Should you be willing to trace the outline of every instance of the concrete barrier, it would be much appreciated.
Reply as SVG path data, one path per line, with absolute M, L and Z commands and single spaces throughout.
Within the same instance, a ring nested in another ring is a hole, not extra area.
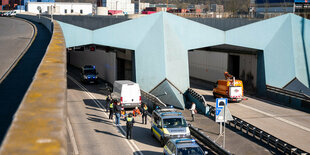
M 35 15 L 23 14 L 18 14 L 15 16 L 21 18 L 25 19 L 39 23 L 43 24 L 52 34 L 53 28 L 53 24 L 49 18 L 47 17 Z
M 61 28 L 57 22 L 52 23 L 43 18 L 36 20 L 36 16 L 28 16 L 26 19 L 38 21 L 47 26 L 53 34 L 49 45 L 45 55 L 36 73 L 35 77 L 14 117 L 14 119 L 7 134 L 0 150 L 0 155 L 23 154 L 67 154 L 68 150 L 68 136 L 66 126 L 67 115 L 66 102 L 66 90 L 67 86 L 66 75 L 66 51 L 64 37 Z

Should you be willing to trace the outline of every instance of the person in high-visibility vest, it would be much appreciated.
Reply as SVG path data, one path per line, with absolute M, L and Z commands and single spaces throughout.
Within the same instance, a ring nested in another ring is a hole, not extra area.
M 113 119 L 114 106 L 114 102 L 110 102 L 109 107 L 110 112 L 109 117 L 109 119 Z
M 130 112 L 129 114 L 126 118 L 126 133 L 127 131 L 126 138 L 128 139 L 132 139 L 132 129 L 135 122 L 133 116 L 132 112 L 131 114 Z
M 145 103 L 142 109 L 142 124 L 147 124 L 147 120 L 148 108 L 146 104 Z

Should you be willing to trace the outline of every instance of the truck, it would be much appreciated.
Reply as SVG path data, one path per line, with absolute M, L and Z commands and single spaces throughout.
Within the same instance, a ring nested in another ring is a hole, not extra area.
M 234 77 L 226 72 L 225 73 L 225 80 L 219 80 L 217 81 L 216 86 L 213 90 L 213 94 L 214 98 L 219 98 L 223 97 L 228 99 L 228 101 L 232 101 L 241 102 L 243 99 L 244 95 L 244 91 L 243 84 L 242 80 L 236 80 L 235 77 Z
M 114 100 L 119 100 L 121 104 L 122 107 L 127 108 L 131 108 L 140 107 L 141 105 L 141 94 L 139 84 L 133 82 L 128 80 L 117 80 L 119 81 L 115 81 L 113 85 L 113 92 L 111 95 Z

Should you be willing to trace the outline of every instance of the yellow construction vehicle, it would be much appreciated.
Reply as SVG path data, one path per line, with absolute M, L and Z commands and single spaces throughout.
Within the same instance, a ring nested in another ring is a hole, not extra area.
M 213 94 L 214 98 L 219 98 L 221 97 L 228 98 L 229 101 L 235 101 L 239 102 L 243 100 L 243 82 L 240 80 L 235 80 L 235 77 L 231 75 L 227 72 L 224 73 L 225 79 L 226 80 L 218 80 L 216 84 L 218 85 L 213 89 Z

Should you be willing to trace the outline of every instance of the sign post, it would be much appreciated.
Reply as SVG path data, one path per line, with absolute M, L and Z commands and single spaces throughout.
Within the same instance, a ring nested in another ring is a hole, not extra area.
M 223 136 L 223 148 L 225 148 L 225 129 L 226 125 L 225 125 L 227 121 L 229 121 L 233 120 L 233 118 L 228 108 L 227 107 L 228 99 L 226 98 L 217 98 L 216 101 L 216 122 L 219 122 L 220 124 L 220 131 L 219 136 L 215 141 L 222 136 Z M 224 123 L 224 129 L 222 129 L 222 123 Z

